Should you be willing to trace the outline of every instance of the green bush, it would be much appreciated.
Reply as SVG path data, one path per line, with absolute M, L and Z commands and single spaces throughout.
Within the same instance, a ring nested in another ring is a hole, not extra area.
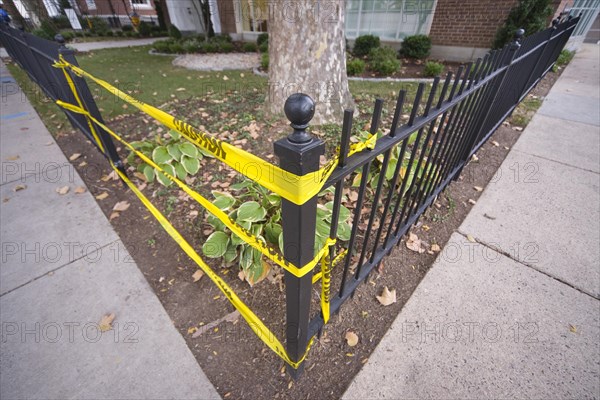
M 50 34 L 48 34 L 45 30 L 41 29 L 36 29 L 32 31 L 32 34 L 41 38 L 48 40 L 54 40 L 54 36 Z
M 106 20 L 102 18 L 98 17 L 89 17 L 88 20 L 91 27 L 90 26 L 90 31 L 93 33 L 100 35 L 105 35 L 110 29 L 110 27 Z
M 269 66 L 269 54 L 267 53 L 263 53 L 261 56 L 261 65 L 262 69 L 267 70 L 268 70 Z
M 214 43 L 220 43 L 218 44 L 225 43 L 232 43 L 232 38 L 227 34 L 223 34 L 221 35 L 216 35 L 210 38 L 210 41 Z
M 558 68 L 566 65 L 570 63 L 570 62 L 573 58 L 576 52 L 563 49 L 559 55 L 559 56 L 552 69 L 553 72 L 557 72 Z
M 183 44 L 184 49 L 186 53 L 197 53 L 201 44 L 194 39 L 191 40 L 186 40 Z
M 432 61 L 429 61 L 425 63 L 424 70 L 424 75 L 428 77 L 435 77 L 441 75 L 444 69 L 444 65 L 440 63 Z
M 413 36 L 408 36 L 403 40 L 400 52 L 402 56 L 411 58 L 420 59 L 426 58 L 429 54 L 431 49 L 431 40 L 428 36 L 424 35 L 411 35 Z
M 44 31 L 50 39 L 51 41 L 54 37 L 57 33 L 58 35 L 58 30 L 55 26 L 51 20 L 45 20 L 41 22 L 40 29 Z
M 132 32 L 134 30 L 132 25 L 125 25 L 123 26 L 122 27 L 122 31 L 125 32 Z
M 244 52 L 256 52 L 258 48 L 258 47 L 255 43 L 249 42 L 243 44 L 243 48 L 242 46 Z
M 356 38 L 353 50 L 353 54 L 357 57 L 362 57 L 368 55 L 372 50 L 380 47 L 380 38 L 376 36 L 372 35 L 364 35 Z
M 168 40 L 158 40 L 160 41 L 156 41 L 153 45 L 153 49 L 157 52 L 162 53 L 170 53 L 170 45 L 174 42 L 172 42 Z
M 123 36 L 123 32 L 121 31 L 115 31 L 115 35 L 118 37 L 122 37 Z
M 400 62 L 396 56 L 396 51 L 390 47 L 386 46 L 372 49 L 369 53 L 369 65 L 371 69 L 381 74 L 387 75 L 392 74 L 397 71 L 400 67 Z
M 199 44 L 198 52 L 203 53 L 215 53 L 217 52 L 219 47 L 217 44 L 210 42 L 203 42 Z
M 56 29 L 61 30 L 66 29 L 70 29 L 71 27 L 68 17 L 64 15 L 58 15 L 60 16 L 53 17 L 51 18 L 52 22 Z
M 113 31 L 110 30 L 106 32 L 105 36 L 109 37 L 113 37 L 114 35 Z
M 365 69 L 365 63 L 363 60 L 359 59 L 352 59 L 347 61 L 347 73 L 350 77 L 351 76 L 359 75 L 363 73 Z
M 235 50 L 235 46 L 231 43 L 225 42 L 218 44 L 217 51 L 220 53 L 230 53 L 234 51 Z
M 79 37 L 84 37 L 85 33 L 84 35 L 84 32 L 80 32 L 78 31 L 74 33 L 75 37 L 81 38 Z
M 512 41 L 515 33 L 518 29 L 523 28 L 528 36 L 547 28 L 548 19 L 553 13 L 551 5 L 553 0 L 520 0 L 518 4 L 512 8 L 503 25 L 498 30 L 494 39 L 493 48 L 497 49 Z
M 71 41 L 75 36 L 75 32 L 69 31 L 61 31 L 60 33 L 63 37 L 66 42 Z
M 175 25 L 171 25 L 169 28 L 169 36 L 175 39 L 181 39 L 182 37 L 182 35 L 180 31 Z
M 268 43 L 261 43 L 263 44 L 259 45 L 259 51 L 262 53 L 268 53 Z
M 183 46 L 179 43 L 173 43 L 169 45 L 169 53 L 176 54 L 180 54 L 185 53 L 185 50 Z
M 138 31 L 142 37 L 148 37 L 151 35 L 152 31 L 152 25 L 144 21 L 141 21 L 138 27 Z
M 256 43 L 259 47 L 264 44 L 268 44 L 268 33 L 262 33 L 258 35 Z

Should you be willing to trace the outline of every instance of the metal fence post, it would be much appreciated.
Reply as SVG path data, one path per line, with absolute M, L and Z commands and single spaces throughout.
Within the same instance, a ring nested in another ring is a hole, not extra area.
M 473 148 L 477 143 L 482 134 L 482 130 L 486 128 L 488 120 L 495 107 L 494 106 L 502 94 L 502 89 L 508 78 L 514 60 L 518 51 L 521 46 L 521 41 L 525 33 L 524 29 L 518 29 L 515 33 L 513 41 L 510 43 L 509 51 L 506 56 L 506 69 L 497 87 L 493 89 L 494 95 L 492 100 L 489 104 L 485 117 L 482 119 L 478 129 L 474 130 L 471 137 L 468 138 L 468 142 L 461 157 L 462 166 L 457 171 L 453 179 L 455 180 L 459 178 L 464 168 L 470 159 Z
M 281 139 L 274 143 L 275 154 L 279 157 L 281 168 L 294 174 L 301 176 L 318 170 L 320 157 L 324 152 L 325 146 L 324 142 L 311 136 L 306 129 L 315 112 L 315 102 L 306 94 L 294 94 L 288 98 L 285 104 L 284 111 L 294 130 L 287 138 Z M 282 199 L 282 221 L 284 244 L 284 258 L 300 268 L 314 258 L 314 246 L 315 240 L 317 196 L 301 205 Z M 286 347 L 289 357 L 296 362 L 304 355 L 309 339 L 308 334 L 312 285 L 312 272 L 299 278 L 285 270 L 286 302 Z M 295 380 L 302 372 L 303 363 L 297 370 L 288 366 L 288 371 Z

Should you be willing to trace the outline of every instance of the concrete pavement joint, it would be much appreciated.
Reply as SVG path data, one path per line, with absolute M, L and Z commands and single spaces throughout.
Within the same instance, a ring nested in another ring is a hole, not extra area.
M 505 251 L 498 247 L 487 243 L 474 237 L 472 237 L 477 243 L 510 259 L 515 262 L 519 264 L 530 268 L 548 277 L 553 279 L 574 289 L 596 300 L 600 300 L 600 298 L 595 296 L 592 294 L 560 278 L 550 274 L 538 268 L 531 264 L 522 261 L 514 257 L 510 253 Z M 458 229 L 455 232 L 461 235 L 466 239 L 469 240 L 468 238 L 469 234 L 465 234 Z
M 21 288 L 37 280 L 47 276 L 52 273 L 70 265 L 90 255 L 95 252 L 100 252 L 107 247 L 121 242 L 121 239 L 116 240 L 108 243 L 103 246 L 94 249 L 94 250 L 81 255 L 80 257 L 75 258 L 64 264 L 56 268 L 49 271 L 42 275 L 38 276 L 11 289 L 3 293 L 0 293 L 0 298 Z
M 567 163 L 555 160 L 545 157 L 541 156 L 531 153 L 522 151 L 518 149 L 514 149 L 514 151 L 520 153 L 552 162 L 569 167 L 581 170 L 586 172 L 590 172 L 595 174 L 600 175 L 600 173 L 599 172 L 584 168 Z

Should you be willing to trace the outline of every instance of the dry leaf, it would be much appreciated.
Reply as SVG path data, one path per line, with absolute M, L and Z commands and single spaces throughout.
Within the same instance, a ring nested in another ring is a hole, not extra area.
M 431 247 L 431 251 L 436 252 L 440 252 L 441 250 L 440 246 L 436 244 L 432 244 Z
M 109 218 L 109 220 L 112 220 L 120 216 L 120 213 L 118 212 L 112 212 Z
M 130 203 L 127 201 L 119 201 L 121 202 L 117 202 L 113 208 L 113 211 L 117 211 L 121 212 L 125 211 L 130 207 Z
M 27 186 L 23 184 L 18 184 L 20 185 L 16 185 L 13 189 L 14 192 L 17 192 L 23 190 L 27 188 Z
M 491 142 L 494 146 L 499 147 L 500 145 L 497 141 L 493 141 Z
M 67 194 L 69 191 L 69 186 L 62 186 L 64 187 L 57 188 L 56 191 L 58 194 L 63 195 Z
M 16 156 L 11 156 L 6 159 L 9 161 L 15 161 L 19 159 L 21 157 L 18 155 L 14 155 Z
M 109 196 L 107 192 L 104 192 L 99 195 L 98 195 L 94 197 L 98 200 L 102 200 L 105 199 Z
M 376 296 L 377 300 L 384 306 L 387 306 L 392 304 L 396 302 L 396 290 L 394 289 L 390 291 L 387 286 L 385 286 L 380 296 Z
M 570 332 L 575 333 L 577 333 L 577 327 L 571 324 L 569 325 L 570 331 Z
M 469 203 L 473 205 L 477 204 L 476 203 L 476 201 L 472 199 L 469 199 L 468 202 Z
M 76 153 L 72 154 L 69 158 L 70 161 L 74 161 L 80 157 L 82 155 L 79 153 Z
M 417 236 L 417 235 L 413 233 L 409 233 L 409 237 L 407 241 L 406 242 L 406 247 L 411 250 L 420 253 L 420 254 L 426 252 L 424 251 L 426 250 L 421 247 L 421 241 Z
M 74 191 L 75 194 L 81 194 L 86 192 L 86 188 L 82 186 L 79 186 L 75 188 Z
M 473 188 L 478 192 L 482 192 L 483 190 L 483 188 L 478 186 L 474 186 Z
M 479 159 L 477 155 L 475 154 L 473 154 L 472 157 L 472 161 L 476 162 L 480 160 Z
M 359 340 L 359 338 L 354 332 L 350 331 L 348 331 L 345 336 L 347 343 L 350 347 L 353 347 L 357 345 Z
M 512 127 L 512 129 L 518 132 L 522 132 L 523 130 L 523 128 L 521 127 L 516 126 Z
M 476 241 L 474 237 L 472 235 L 468 234 L 467 237 L 467 239 L 469 242 L 476 243 Z
M 107 314 L 103 316 L 99 324 L 99 327 L 102 333 L 113 329 L 112 324 L 112 323 L 115 318 L 115 313 L 110 313 L 112 314 Z
M 198 269 L 199 270 L 196 270 L 192 276 L 193 282 L 197 282 L 198 281 L 204 276 L 204 272 L 202 270 Z

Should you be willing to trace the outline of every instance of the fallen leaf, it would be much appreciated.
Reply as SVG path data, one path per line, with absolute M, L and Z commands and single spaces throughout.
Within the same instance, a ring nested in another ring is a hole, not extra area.
M 240 313 L 236 310 L 221 318 L 202 326 L 193 333 L 192 338 L 196 338 L 200 336 L 204 333 L 216 327 L 223 322 L 230 322 L 236 324 L 240 315 Z
M 189 333 L 187 334 L 193 334 L 199 329 L 195 327 L 190 327 L 187 332 Z
M 476 203 L 476 201 L 472 199 L 469 199 L 468 202 L 469 203 L 473 205 L 477 204 Z
M 81 186 L 79 186 L 75 188 L 74 191 L 75 194 L 81 194 L 86 192 L 87 191 L 85 187 Z
M 20 185 L 16 185 L 13 189 L 14 192 L 17 192 L 23 190 L 27 188 L 27 186 L 23 184 L 18 184 Z
M 82 161 L 78 166 L 79 167 L 83 167 L 87 165 L 87 162 L 86 161 Z
M 118 212 L 112 212 L 109 218 L 109 220 L 112 220 L 120 216 L 120 213 Z
M 483 188 L 478 186 L 474 186 L 473 188 L 478 192 L 482 192 L 483 190 Z
M 354 332 L 350 331 L 348 331 L 345 336 L 347 343 L 350 347 L 353 347 L 357 345 L 359 340 L 359 338 Z
M 472 157 L 472 161 L 476 162 L 480 160 L 479 159 L 477 155 L 475 154 L 473 154 Z
M 409 233 L 409 237 L 407 241 L 406 242 L 406 247 L 412 251 L 420 253 L 420 254 L 426 252 L 424 251 L 426 250 L 421 247 L 421 241 L 417 236 L 417 235 L 413 233 Z
M 99 195 L 98 195 L 94 197 L 98 200 L 102 200 L 105 199 L 109 196 L 107 192 L 104 192 Z
M 193 282 L 197 282 L 198 281 L 204 276 L 204 272 L 202 270 L 198 269 L 199 270 L 196 270 L 192 276 Z
M 476 241 L 474 237 L 472 235 L 468 234 L 467 237 L 467 239 L 469 242 L 476 243 Z
M 175 90 L 180 92 L 181 91 L 186 91 L 186 88 L 182 87 L 178 88 Z
M 67 194 L 69 191 L 69 186 L 62 186 L 64 187 L 57 188 L 56 191 L 58 194 L 63 195 Z
M 394 289 L 390 291 L 387 286 L 385 286 L 381 294 L 382 295 L 376 296 L 376 297 L 379 302 L 384 306 L 387 306 L 392 304 L 396 302 L 396 290 Z
M 6 159 L 9 161 L 14 161 L 19 159 L 21 157 L 18 155 L 14 155 L 16 156 L 11 156 Z
M 110 313 L 112 314 L 108 314 L 104 315 L 100 321 L 99 326 L 101 332 L 105 332 L 113 329 L 112 324 L 112 323 L 115 318 L 115 313 Z
M 577 333 L 577 327 L 571 324 L 569 326 L 570 332 L 575 333 Z
M 130 203 L 127 201 L 119 201 L 121 202 L 117 202 L 113 208 L 113 211 L 121 211 L 119 212 L 125 211 L 130 207 Z
M 76 153 L 72 154 L 69 158 L 70 161 L 74 161 L 80 157 L 82 155 L 79 153 Z
M 431 247 L 431 251 L 436 252 L 440 252 L 441 250 L 440 246 L 436 244 L 432 244 Z
M 140 191 L 143 191 L 147 186 L 147 184 L 145 183 L 140 184 L 138 187 L 137 185 L 137 189 Z
M 521 127 L 516 126 L 512 127 L 512 129 L 518 132 L 522 132 L 523 130 L 523 128 Z
M 494 146 L 499 147 L 500 145 L 497 141 L 493 141 L 491 142 Z
M 223 76 L 223 80 L 226 81 L 230 79 L 226 76 Z

